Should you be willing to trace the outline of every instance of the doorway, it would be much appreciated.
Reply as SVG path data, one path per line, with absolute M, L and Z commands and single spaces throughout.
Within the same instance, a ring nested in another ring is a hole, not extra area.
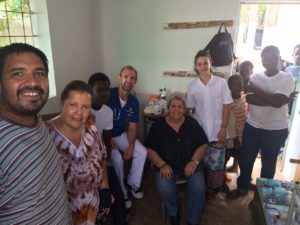
M 261 63 L 260 53 L 263 48 L 268 45 L 276 45 L 280 50 L 283 63 L 282 68 L 287 64 L 293 64 L 292 54 L 294 46 L 300 43 L 300 31 L 299 27 L 300 15 L 300 1 L 290 1 L 294 3 L 287 3 L 288 1 L 250 1 L 248 1 L 241 1 L 240 10 L 238 29 L 236 37 L 236 54 L 240 62 L 247 60 L 251 61 L 254 65 L 254 72 L 262 71 L 264 69 Z M 282 166 L 283 173 L 287 180 L 293 180 L 300 176 L 300 166 L 295 164 L 290 163 L 290 159 L 300 159 L 300 142 L 298 137 L 300 136 L 300 117 L 299 113 L 300 107 L 300 97 L 298 97 L 294 116 L 291 122 L 289 137 L 285 146 L 284 156 Z
M 241 61 L 248 60 L 252 61 L 254 65 L 254 71 L 259 71 L 263 70 L 261 63 L 260 54 L 261 50 L 264 46 L 271 45 L 277 46 L 280 50 L 282 58 L 285 62 L 289 63 L 293 62 L 291 55 L 295 45 L 300 43 L 300 31 L 299 27 L 300 15 L 300 0 L 298 4 L 286 4 L 264 3 L 259 3 L 259 1 L 255 4 L 244 1 L 240 6 L 240 12 L 238 30 L 236 41 L 236 54 Z

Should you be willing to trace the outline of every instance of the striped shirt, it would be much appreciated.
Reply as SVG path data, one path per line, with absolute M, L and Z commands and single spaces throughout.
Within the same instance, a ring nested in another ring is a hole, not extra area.
M 243 91 L 241 94 L 241 98 L 237 99 L 233 99 L 233 103 L 231 105 L 230 117 L 228 127 L 229 127 L 228 132 L 229 130 L 229 138 L 227 141 L 227 148 L 233 148 L 233 139 L 237 137 L 239 139 L 240 143 L 242 143 L 242 139 L 244 127 L 248 111 L 248 104 L 246 101 L 246 96 Z
M 38 124 L 35 128 L 23 127 L 0 119 L 0 224 L 72 224 L 70 212 L 68 205 L 67 195 L 62 174 L 60 158 L 50 137 L 48 130 L 40 118 Z

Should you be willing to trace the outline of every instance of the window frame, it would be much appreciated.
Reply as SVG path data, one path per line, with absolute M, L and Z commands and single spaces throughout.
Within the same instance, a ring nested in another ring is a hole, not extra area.
M 29 2 L 31 14 L 31 22 L 33 38 L 33 43 L 28 43 L 42 50 L 46 55 L 49 61 L 48 65 L 49 69 L 48 77 L 49 81 L 49 98 L 55 97 L 57 94 L 55 78 L 55 70 L 52 49 L 51 38 L 49 21 L 48 14 L 47 0 L 28 0 Z M 8 1 L 9 0 L 0 0 L 0 3 Z M 17 41 L 20 42 L 27 43 L 28 42 L 22 41 Z M 0 47 L 2 47 L 1 45 L 0 43 Z M 7 43 L 5 44 L 11 44 Z M 22 1 L 24 0 L 19 0 Z
M 0 13 L 3 14 L 4 18 L 6 17 L 6 22 L 4 25 L 6 32 L 4 31 L 2 35 L 0 32 L 0 38 L 3 38 L 4 40 L 1 44 L 0 40 L 0 47 L 9 44 L 16 42 L 22 42 L 30 44 L 35 46 L 36 39 L 38 36 L 33 22 L 36 16 L 35 10 L 32 10 L 31 1 L 29 0 L 25 4 L 23 0 L 19 0 L 19 7 L 13 8 L 9 8 L 9 0 L 2 0 L 1 2 L 5 8 L 0 9 Z M 13 29 L 11 24 L 17 24 L 16 22 L 17 20 L 11 16 L 8 16 L 11 14 L 19 15 L 19 25 L 18 29 Z M 29 9 L 25 9 L 27 5 Z

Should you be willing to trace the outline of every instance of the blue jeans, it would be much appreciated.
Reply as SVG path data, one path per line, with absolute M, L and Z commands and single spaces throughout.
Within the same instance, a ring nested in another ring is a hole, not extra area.
M 248 188 L 251 181 L 251 176 L 253 168 L 254 163 L 256 159 L 259 149 L 261 150 L 261 161 L 262 165 L 260 177 L 272 179 L 274 176 L 276 169 L 277 157 L 279 153 L 281 147 L 284 143 L 287 137 L 288 133 L 288 129 L 274 130 L 269 130 L 259 129 L 252 126 L 245 122 L 244 133 L 243 131 L 242 149 L 240 153 L 239 161 L 240 169 L 240 175 L 237 180 L 237 185 L 241 191 L 248 191 Z
M 187 203 L 187 219 L 189 223 L 194 224 L 198 224 L 201 213 L 204 205 L 205 199 L 205 193 L 206 189 L 205 186 L 204 173 L 201 171 L 196 171 L 192 176 L 186 177 L 187 185 L 187 191 L 186 195 Z M 176 185 L 176 180 L 174 179 L 168 180 L 161 177 L 159 172 L 156 172 L 155 175 L 156 188 L 161 199 L 166 207 L 169 216 L 176 216 L 178 210 L 177 205 L 177 199 L 176 194 L 177 190 Z

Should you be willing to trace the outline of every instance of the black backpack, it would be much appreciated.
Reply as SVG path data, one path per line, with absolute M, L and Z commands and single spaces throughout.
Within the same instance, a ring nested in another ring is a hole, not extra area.
M 215 66 L 224 66 L 229 65 L 232 61 L 236 59 L 236 57 L 233 50 L 233 42 L 231 36 L 232 35 L 228 32 L 226 27 L 224 23 L 220 25 L 220 27 L 218 32 L 208 44 L 205 48 L 205 50 L 208 50 L 211 55 L 212 61 L 212 65 Z M 221 32 L 221 31 L 222 26 L 223 28 L 224 26 L 225 32 Z

